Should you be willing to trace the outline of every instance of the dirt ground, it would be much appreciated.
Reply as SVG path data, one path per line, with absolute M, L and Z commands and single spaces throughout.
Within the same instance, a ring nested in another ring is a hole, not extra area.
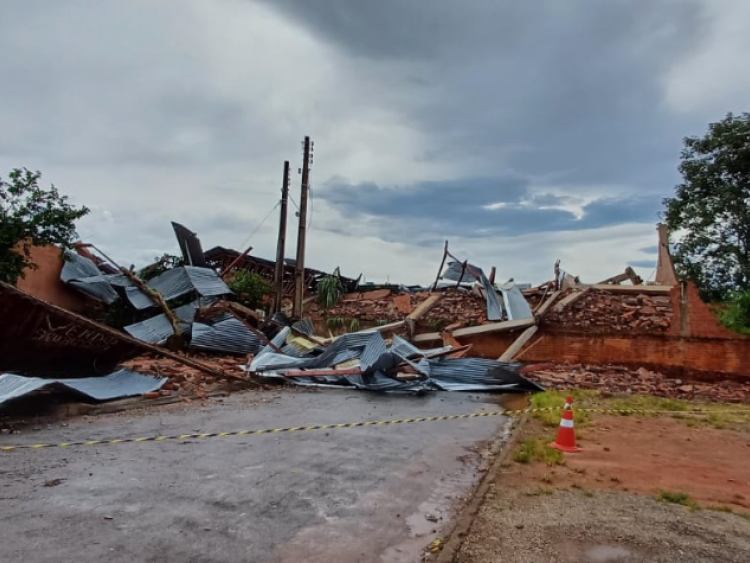
M 507 458 L 455 560 L 460 563 L 603 562 L 750 562 L 750 432 L 690 426 L 685 421 L 670 418 L 596 415 L 578 434 L 583 453 L 565 455 L 562 466 L 553 460 L 519 463 Z M 555 431 L 532 419 L 519 436 L 518 442 L 554 437 Z

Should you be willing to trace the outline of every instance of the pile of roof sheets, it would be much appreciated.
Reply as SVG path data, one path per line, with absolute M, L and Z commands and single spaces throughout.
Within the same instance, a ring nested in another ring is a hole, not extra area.
M 419 392 L 426 391 L 471 391 L 516 392 L 539 391 L 544 389 L 519 375 L 521 364 L 474 358 L 450 358 L 452 347 L 422 350 L 396 335 L 389 345 L 378 331 L 365 331 L 343 335 L 328 345 L 318 345 L 305 337 L 303 327 L 296 325 L 281 330 L 268 345 L 261 349 L 246 369 L 261 377 L 271 378 L 305 386 L 346 387 L 366 390 Z

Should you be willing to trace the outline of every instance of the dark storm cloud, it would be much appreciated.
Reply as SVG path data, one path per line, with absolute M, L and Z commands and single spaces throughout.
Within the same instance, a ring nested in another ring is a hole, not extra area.
M 345 216 L 361 215 L 389 218 L 394 227 L 387 227 L 382 234 L 387 240 L 396 240 L 400 237 L 418 240 L 428 230 L 467 237 L 483 237 L 495 235 L 517 235 L 536 232 L 593 229 L 626 223 L 655 221 L 659 198 L 647 195 L 629 198 L 600 198 L 582 207 L 583 217 L 578 217 L 568 209 L 552 208 L 569 204 L 573 198 L 548 194 L 536 195 L 529 193 L 527 183 L 518 179 L 479 179 L 419 183 L 415 185 L 397 188 L 384 188 L 372 183 L 357 185 L 341 183 L 326 185 L 316 196 L 342 211 Z
M 527 175 L 565 171 L 565 182 L 623 183 L 647 172 L 653 182 L 671 187 L 674 170 L 671 162 L 677 154 L 685 128 L 661 109 L 660 73 L 701 44 L 704 19 L 698 2 L 690 0 L 542 1 L 525 2 L 478 0 L 472 2 L 403 0 L 308 2 L 304 0 L 274 0 L 268 4 L 344 52 L 378 63 L 377 70 L 397 88 L 412 93 L 401 98 L 405 115 L 451 147 L 453 155 L 481 155 L 489 161 L 514 150 L 507 164 L 513 170 Z M 634 185 L 634 189 L 649 190 L 649 186 Z

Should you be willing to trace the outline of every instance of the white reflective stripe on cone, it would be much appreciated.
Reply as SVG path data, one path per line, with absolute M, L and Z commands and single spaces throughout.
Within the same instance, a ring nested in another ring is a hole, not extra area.
M 574 428 L 574 422 L 573 420 L 561 419 L 560 427 L 569 428 Z

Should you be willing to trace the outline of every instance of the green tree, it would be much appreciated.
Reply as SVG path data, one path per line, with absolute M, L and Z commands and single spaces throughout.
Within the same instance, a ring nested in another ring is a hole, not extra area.
M 665 199 L 667 225 L 672 233 L 676 233 L 678 238 L 674 255 L 676 267 L 680 275 L 694 281 L 706 298 L 713 300 L 725 299 L 732 291 L 750 289 L 750 112 L 737 116 L 730 113 L 722 121 L 711 123 L 705 137 L 685 137 L 679 170 L 684 181 L 676 187 L 675 197 Z
M 0 281 L 15 284 L 26 268 L 37 268 L 31 260 L 30 253 L 32 246 L 53 244 L 66 248 L 72 244 L 76 238 L 75 221 L 86 215 L 90 210 L 85 207 L 74 207 L 68 203 L 68 197 L 60 194 L 53 185 L 48 189 L 44 189 L 39 186 L 40 172 L 33 172 L 25 168 L 12 170 L 8 176 L 8 182 L 0 178 Z
M 238 270 L 227 284 L 235 294 L 238 300 L 241 304 L 253 309 L 262 308 L 264 305 L 264 299 L 273 293 L 273 285 L 263 277 L 256 273 L 243 270 Z

